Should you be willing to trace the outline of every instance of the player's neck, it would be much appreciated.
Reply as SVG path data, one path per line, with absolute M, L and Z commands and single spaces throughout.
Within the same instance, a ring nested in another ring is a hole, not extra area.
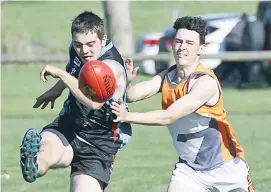
M 177 64 L 177 80 L 180 81 L 185 78 L 187 77 L 194 72 L 195 72 L 196 69 L 200 63 L 199 64 L 199 60 L 198 62 L 194 62 L 192 65 L 192 63 L 188 65 L 184 66 L 180 65 Z

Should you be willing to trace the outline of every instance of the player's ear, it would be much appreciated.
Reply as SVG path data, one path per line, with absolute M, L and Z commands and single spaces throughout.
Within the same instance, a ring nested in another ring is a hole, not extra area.
M 105 47 L 107 39 L 107 35 L 105 34 L 104 34 L 101 40 L 102 46 Z
M 202 44 L 202 46 L 201 44 L 198 51 L 198 55 L 201 55 L 204 51 L 206 47 L 206 44 Z

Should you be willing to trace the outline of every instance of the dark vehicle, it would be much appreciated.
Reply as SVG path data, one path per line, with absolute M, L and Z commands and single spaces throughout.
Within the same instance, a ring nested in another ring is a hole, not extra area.
M 218 13 L 220 14 L 215 14 L 201 15 L 202 18 L 206 21 L 207 25 L 208 34 L 206 37 L 206 41 L 207 47 L 206 45 L 205 53 L 215 54 L 221 51 L 225 50 L 225 46 L 224 41 L 226 36 L 236 24 L 240 19 L 241 14 L 223 13 Z M 169 52 L 173 43 L 173 40 L 176 34 L 174 29 L 172 28 L 168 28 L 160 39 L 159 42 L 159 53 L 165 53 Z M 222 61 L 218 59 L 207 59 L 209 60 L 204 60 L 203 64 L 208 68 L 213 69 L 220 65 Z M 169 62 L 165 61 L 158 61 L 155 63 L 155 67 L 156 73 L 158 73 L 163 70 L 169 67 Z M 252 17 L 253 20 L 256 17 Z
M 216 20 L 210 20 L 206 19 L 209 34 L 216 34 L 222 38 L 222 41 L 219 41 L 219 48 L 212 45 L 213 41 L 207 42 L 207 48 L 210 47 L 207 53 L 215 54 L 221 51 L 250 51 L 271 50 L 271 1 L 260 1 L 258 8 L 257 17 L 245 15 L 231 15 L 223 16 L 225 20 L 235 21 L 234 26 L 232 26 L 229 32 L 224 36 L 220 32 L 222 27 L 220 28 L 216 26 Z M 217 60 L 208 60 L 203 63 L 206 67 L 214 70 L 221 82 L 222 86 L 240 88 L 247 84 L 267 82 L 271 85 L 271 61 L 261 62 L 263 61 L 237 62 L 225 62 Z M 168 52 L 172 45 L 175 34 L 174 29 L 169 29 L 161 38 L 159 42 L 159 53 L 163 53 Z M 160 61 L 155 63 L 155 68 L 157 73 L 169 67 L 169 62 Z
M 257 15 L 258 20 L 262 21 L 264 25 L 265 29 L 265 41 L 264 50 L 271 50 L 271 1 L 260 1 L 258 6 Z M 265 62 L 265 66 L 264 71 L 266 76 L 266 80 L 271 86 L 271 60 Z

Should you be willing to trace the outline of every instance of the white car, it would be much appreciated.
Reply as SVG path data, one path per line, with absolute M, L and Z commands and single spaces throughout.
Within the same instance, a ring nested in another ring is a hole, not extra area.
M 137 54 L 150 55 L 157 55 L 159 51 L 159 42 L 160 38 L 164 35 L 164 32 L 155 32 L 157 33 L 152 33 L 141 36 L 136 40 L 136 46 L 135 50 Z M 147 74 L 151 74 L 152 75 L 156 73 L 155 70 L 155 61 L 151 60 L 144 60 L 144 61 L 137 63 L 134 64 L 138 64 L 136 65 L 140 66 L 140 71 Z
M 230 33 L 233 28 L 241 18 L 241 14 L 227 13 L 221 13 L 217 14 L 213 14 L 199 15 L 206 21 L 209 33 L 206 37 L 206 48 L 204 53 L 209 54 L 215 54 L 221 51 L 225 51 L 225 47 L 224 40 L 226 36 Z M 138 38 L 136 45 L 136 54 L 152 55 L 156 55 L 160 52 L 168 52 L 172 44 L 175 33 L 174 29 L 171 27 L 161 32 L 153 33 L 144 35 Z M 141 72 L 148 74 L 153 75 L 159 72 L 159 68 L 165 68 L 168 66 L 168 62 L 163 63 L 163 61 L 155 63 L 155 61 L 151 60 L 145 60 L 140 63 L 136 63 L 141 67 Z M 215 69 L 219 65 L 220 65 L 222 61 L 218 59 L 201 59 L 202 64 L 211 69 Z M 253 20 L 257 19 L 253 16 L 249 16 L 249 20 Z M 156 66 L 157 64 L 162 66 Z

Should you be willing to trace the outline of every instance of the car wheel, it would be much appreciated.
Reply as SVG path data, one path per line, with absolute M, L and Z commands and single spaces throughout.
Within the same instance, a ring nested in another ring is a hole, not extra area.
M 263 83 L 264 81 L 264 72 L 263 63 L 261 62 L 252 62 L 248 64 L 248 81 L 251 83 Z
M 271 85 L 271 73 L 267 75 L 266 76 L 266 81 L 270 87 Z
M 265 62 L 264 65 L 264 72 L 265 80 L 271 87 L 271 62 L 269 63 L 270 62 Z
M 230 72 L 228 72 L 229 68 L 230 67 L 226 65 L 228 64 L 221 64 L 221 65 L 214 70 L 214 71 L 220 82 L 222 88 L 236 88 L 240 87 L 240 86 L 242 82 L 241 73 L 239 69 L 235 67 L 231 69 L 230 68 Z

